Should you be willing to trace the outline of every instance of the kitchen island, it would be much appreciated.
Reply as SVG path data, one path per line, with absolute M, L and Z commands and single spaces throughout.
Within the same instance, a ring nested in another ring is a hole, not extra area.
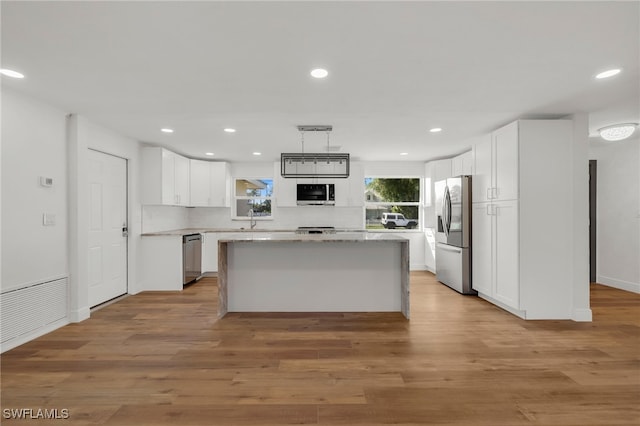
M 409 239 L 391 235 L 360 233 L 343 233 L 315 235 L 252 233 L 219 240 L 218 265 L 219 318 L 230 312 L 400 312 L 409 319 Z

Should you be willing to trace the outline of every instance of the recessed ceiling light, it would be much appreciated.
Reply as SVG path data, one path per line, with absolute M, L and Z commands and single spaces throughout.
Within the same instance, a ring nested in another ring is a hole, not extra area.
M 611 141 L 618 141 L 626 139 L 632 135 L 638 125 L 637 123 L 624 123 L 605 127 L 598 130 L 600 135 L 604 140 Z
M 437 128 L 432 128 L 429 130 L 431 133 L 435 133 L 443 131 L 442 130 L 442 128 L 435 127 Z
M 318 68 L 317 69 L 313 69 L 310 73 L 311 76 L 319 79 L 324 78 L 328 76 L 328 72 L 326 69 Z
M 216 155 L 212 152 L 206 152 L 205 155 L 209 156 L 213 156 Z
M 24 75 L 16 71 L 15 71 L 8 69 L 0 69 L 0 74 L 10 77 L 20 79 L 24 78 Z
M 611 77 L 616 75 L 620 73 L 621 71 L 621 69 L 611 69 L 600 73 L 595 76 L 596 79 L 602 79 Z
M 254 157 L 255 156 L 258 156 L 262 155 L 261 152 L 253 152 Z
M 232 128 L 225 128 L 224 131 L 228 133 L 235 133 L 236 131 L 236 129 Z
M 407 152 L 402 152 L 398 155 L 405 156 L 409 155 L 408 154 Z
M 162 128 L 161 131 L 165 133 L 173 133 L 174 131 L 173 129 L 167 128 Z

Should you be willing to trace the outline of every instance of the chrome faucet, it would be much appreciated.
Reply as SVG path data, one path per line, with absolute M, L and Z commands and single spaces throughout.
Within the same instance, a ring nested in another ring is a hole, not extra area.
M 257 224 L 257 220 L 254 220 L 254 210 L 252 209 L 249 210 L 250 218 L 250 229 L 254 229 L 255 228 Z

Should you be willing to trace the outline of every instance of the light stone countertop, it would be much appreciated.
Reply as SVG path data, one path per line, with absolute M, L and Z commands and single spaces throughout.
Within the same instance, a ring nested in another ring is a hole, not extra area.
M 274 229 L 256 228 L 252 229 L 244 228 L 185 228 L 181 229 L 177 229 L 173 230 L 142 233 L 141 236 L 145 237 L 154 236 L 181 236 L 200 233 L 234 233 L 251 234 L 258 233 L 256 234 L 275 233 L 295 233 L 295 229 Z M 367 233 L 367 230 L 345 229 L 337 229 L 337 233 Z
M 334 234 L 317 234 L 261 233 L 249 233 L 235 236 L 231 238 L 222 238 L 217 241 L 224 243 L 249 242 L 368 242 L 372 241 L 385 242 L 408 242 L 410 239 L 394 235 L 377 233 L 357 232 L 338 232 Z

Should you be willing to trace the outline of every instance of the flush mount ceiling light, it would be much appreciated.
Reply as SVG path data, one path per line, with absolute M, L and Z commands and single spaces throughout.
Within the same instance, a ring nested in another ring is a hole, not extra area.
M 328 72 L 326 69 L 318 68 L 317 69 L 313 69 L 310 73 L 311 76 L 318 79 L 324 78 L 328 76 Z
M 213 156 L 216 155 L 212 152 L 206 152 L 205 155 L 209 156 Z
M 165 133 L 173 133 L 174 131 L 173 129 L 167 128 L 162 128 L 161 131 Z
M 442 128 L 441 128 L 435 127 L 437 128 L 431 128 L 429 131 L 432 133 L 437 133 L 442 131 Z
M 406 156 L 409 154 L 406 152 L 402 152 L 398 155 L 402 156 Z
M 236 131 L 236 129 L 232 128 L 226 128 L 225 127 L 224 132 L 231 133 L 235 133 Z
M 0 69 L 0 74 L 13 78 L 20 79 L 24 78 L 24 75 L 16 71 L 8 69 Z
M 605 127 L 598 130 L 599 134 L 604 140 L 611 141 L 618 141 L 623 140 L 629 137 L 633 134 L 635 130 L 639 123 L 624 123 L 622 124 L 618 124 Z
M 263 154 L 260 152 L 253 152 L 253 155 L 256 156 L 260 156 Z
M 611 70 L 607 70 L 600 73 L 595 76 L 596 79 L 603 79 L 615 76 L 621 72 L 621 69 L 609 69 Z

